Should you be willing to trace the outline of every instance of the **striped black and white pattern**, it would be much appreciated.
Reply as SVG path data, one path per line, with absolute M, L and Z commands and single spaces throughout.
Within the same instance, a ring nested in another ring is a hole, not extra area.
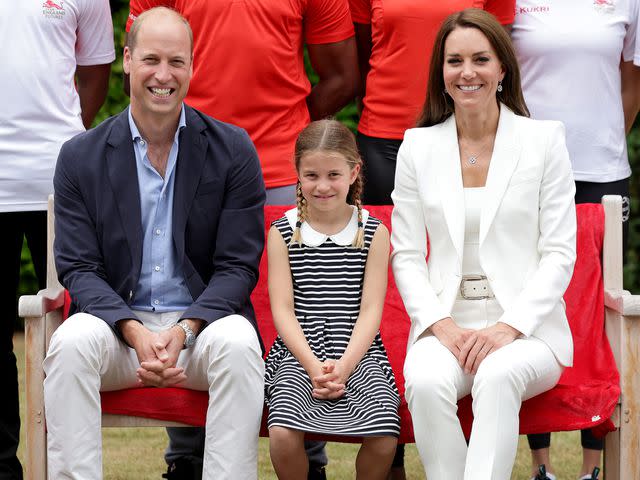
M 379 334 L 347 382 L 345 395 L 337 400 L 317 400 L 312 397 L 312 385 L 307 373 L 278 337 L 266 359 L 265 396 L 269 408 L 268 427 L 281 426 L 314 433 L 355 436 L 399 435 L 399 397 L 392 370 Z M 359 312 L 367 256 L 373 236 L 380 221 L 370 216 L 365 224 L 365 249 L 337 245 L 330 239 L 316 247 L 293 245 L 288 249 L 293 282 L 295 312 L 311 349 L 319 360 L 339 359 L 345 351 Z M 287 218 L 283 217 L 273 223 L 288 244 L 293 232 Z

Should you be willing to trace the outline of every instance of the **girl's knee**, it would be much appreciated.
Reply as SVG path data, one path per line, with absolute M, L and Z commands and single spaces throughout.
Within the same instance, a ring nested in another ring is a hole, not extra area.
M 298 446 L 304 445 L 304 433 L 293 429 L 277 426 L 269 427 L 269 443 L 271 449 L 278 448 L 289 450 L 289 451 Z
M 381 458 L 391 458 L 395 455 L 397 444 L 397 438 L 393 436 L 382 436 L 378 437 L 365 437 L 362 442 L 363 446 L 370 450 L 375 455 Z

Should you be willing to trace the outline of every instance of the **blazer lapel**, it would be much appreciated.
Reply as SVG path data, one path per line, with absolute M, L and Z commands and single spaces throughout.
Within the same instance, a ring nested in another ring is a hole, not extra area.
M 442 139 L 434 150 L 434 162 L 438 162 L 440 198 L 450 236 L 461 264 L 463 250 L 465 219 L 463 186 L 456 126 L 453 115 L 444 122 Z
M 142 257 L 142 241 L 143 235 L 142 231 L 140 197 L 135 155 L 128 119 L 128 109 L 117 116 L 107 142 L 111 146 L 107 150 L 106 156 L 109 179 L 112 187 L 124 230 L 129 244 L 133 268 L 140 268 Z
M 511 178 L 519 159 L 520 145 L 515 124 L 515 114 L 501 103 L 500 117 L 496 134 L 493 152 L 487 176 L 485 201 L 481 213 L 479 240 L 481 246 L 485 238 L 508 187 Z
M 202 119 L 189 107 L 185 106 L 186 112 L 186 125 L 181 132 L 179 138 L 179 149 L 175 174 L 173 214 L 173 236 L 177 251 L 181 259 L 184 252 L 184 237 L 187 219 L 203 169 L 206 157 L 207 148 L 206 143 L 201 133 L 206 127 Z

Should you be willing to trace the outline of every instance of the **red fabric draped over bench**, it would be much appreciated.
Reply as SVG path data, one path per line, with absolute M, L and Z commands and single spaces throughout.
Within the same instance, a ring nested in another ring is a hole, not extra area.
M 618 371 L 604 329 L 604 300 L 601 263 L 600 259 L 604 232 L 604 214 L 600 204 L 582 204 L 578 206 L 578 258 L 571 283 L 565 295 L 569 320 L 574 338 L 574 367 L 566 369 L 555 388 L 524 403 L 520 415 L 520 433 L 536 433 L 597 427 L 596 431 L 603 435 L 614 428 L 609 420 L 620 394 Z M 207 393 L 175 388 L 160 389 L 141 388 L 102 393 L 102 412 L 177 421 L 193 425 L 204 425 L 208 398 Z M 402 424 L 400 442 L 414 442 L 413 428 L 404 395 L 403 367 L 410 323 L 390 271 L 381 332 L 402 398 L 400 412 Z M 268 301 L 267 280 L 267 261 L 265 253 L 260 266 L 260 280 L 252 296 L 263 340 L 268 349 L 276 337 Z M 470 396 L 459 401 L 459 416 L 466 434 L 470 431 L 472 419 Z M 265 233 L 273 220 L 281 217 L 289 207 L 265 207 Z M 371 213 L 390 227 L 391 207 L 367 207 Z

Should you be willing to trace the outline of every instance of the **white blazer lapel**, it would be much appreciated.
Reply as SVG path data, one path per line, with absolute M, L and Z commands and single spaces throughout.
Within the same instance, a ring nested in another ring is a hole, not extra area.
M 464 232 L 465 224 L 464 195 L 456 126 L 453 114 L 443 125 L 443 134 L 439 144 L 434 150 L 435 154 L 433 160 L 439 164 L 437 169 L 439 173 L 438 180 L 441 200 L 444 214 L 451 239 L 457 253 L 461 266 L 463 252 Z
M 493 152 L 486 181 L 485 200 L 481 213 L 479 240 L 481 246 L 492 223 L 498 208 L 507 189 L 511 178 L 519 159 L 520 145 L 515 126 L 515 114 L 505 106 L 501 104 L 499 121 L 495 139 Z

